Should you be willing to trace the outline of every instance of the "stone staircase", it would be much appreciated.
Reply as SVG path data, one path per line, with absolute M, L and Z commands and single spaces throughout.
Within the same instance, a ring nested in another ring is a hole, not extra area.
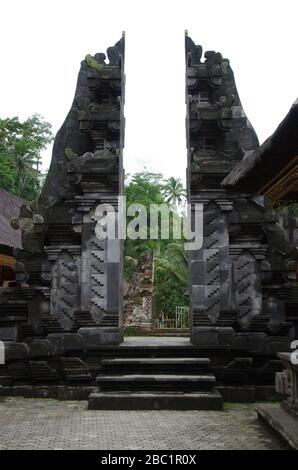
M 173 409 L 184 410 L 188 409 L 203 410 L 222 410 L 223 401 L 219 392 L 214 387 L 216 378 L 209 370 L 210 362 L 209 358 L 183 357 L 141 357 L 137 358 L 123 357 L 103 359 L 101 363 L 102 369 L 101 374 L 96 377 L 96 383 L 99 389 L 91 393 L 88 400 L 88 408 L 92 410 L 105 409 L 116 409 L 120 410 L 137 409 Z

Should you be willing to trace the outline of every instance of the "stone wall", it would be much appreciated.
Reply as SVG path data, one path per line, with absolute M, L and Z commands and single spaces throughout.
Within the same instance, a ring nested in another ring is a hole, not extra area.
M 140 258 L 130 281 L 125 283 L 124 288 L 124 300 L 123 304 L 124 314 L 124 328 L 130 327 L 146 329 L 150 329 L 152 322 L 152 305 L 153 283 L 153 258 L 152 253 L 149 253 Z

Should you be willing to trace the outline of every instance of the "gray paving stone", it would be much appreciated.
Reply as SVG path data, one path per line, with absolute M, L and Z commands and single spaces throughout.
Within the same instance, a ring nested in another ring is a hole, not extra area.
M 3 397 L 0 401 L 0 449 L 95 449 L 99 450 L 176 449 L 180 450 L 221 449 L 273 449 L 280 450 L 286 448 L 283 442 L 258 421 L 253 405 L 227 405 L 224 411 L 171 411 L 167 410 L 157 411 L 87 411 L 87 402 L 68 401 L 64 402 L 51 399 L 35 399 L 16 397 L 9 398 Z

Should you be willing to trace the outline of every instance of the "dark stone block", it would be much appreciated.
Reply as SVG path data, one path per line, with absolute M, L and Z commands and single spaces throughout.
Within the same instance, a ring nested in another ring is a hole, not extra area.
M 36 386 L 32 387 L 32 392 L 31 390 L 32 398 L 38 398 L 55 399 L 57 398 L 58 392 L 59 387 L 51 385 L 52 386 Z
M 226 346 L 230 346 L 232 342 L 235 335 L 235 332 L 233 328 L 231 327 L 218 327 L 217 330 L 217 336 L 218 344 L 221 345 Z
M 247 351 L 249 350 L 249 339 L 247 334 L 238 334 L 240 333 L 236 334 L 232 341 L 231 348 L 232 350 Z
M 192 259 L 190 265 L 191 272 L 192 276 L 196 279 L 196 285 L 191 286 L 193 287 L 194 290 L 196 287 L 203 286 L 204 284 L 204 261 L 202 260 L 196 260 Z M 199 300 L 198 297 L 197 300 Z
M 34 341 L 28 344 L 30 352 L 30 357 L 34 358 L 35 357 L 42 357 L 46 356 L 46 357 L 50 356 L 54 354 L 54 348 L 52 342 L 47 339 L 44 339 L 40 340 L 32 340 Z
M 101 327 L 89 327 L 91 328 L 85 327 L 87 328 L 80 328 L 77 333 L 82 337 L 86 345 L 87 349 L 91 349 L 106 345 L 118 345 L 121 341 L 122 337 L 119 328 Z
M 29 347 L 26 343 L 6 342 L 5 345 L 5 360 L 8 361 L 12 360 L 25 359 L 29 357 L 29 351 L 30 353 Z
M 215 390 L 209 393 L 189 393 L 185 394 L 165 393 L 105 393 L 95 392 L 90 395 L 88 401 L 88 410 L 157 410 L 161 409 L 178 410 L 223 410 L 222 396 Z
M 60 359 L 63 365 L 65 376 L 68 381 L 91 381 L 91 375 L 88 367 L 85 362 L 81 359 L 77 357 L 65 357 Z
M 272 355 L 276 355 L 279 352 L 285 352 L 289 351 L 290 343 L 289 339 L 286 337 L 287 338 L 279 337 L 269 337 L 264 345 L 264 349 L 263 350 L 264 354 Z
M 8 386 L 12 384 L 12 378 L 9 376 L 0 376 L 0 388 L 1 390 L 1 386 Z
M 13 387 L 8 385 L 11 385 L 9 384 L 7 385 L 0 385 L 0 396 L 13 396 Z
M 255 391 L 254 387 L 250 387 L 246 386 L 247 387 L 231 386 L 220 386 L 215 388 L 219 391 L 223 398 L 224 402 L 247 403 L 254 403 L 255 401 Z
M 96 392 L 97 388 L 98 387 L 86 386 L 78 386 L 74 387 L 68 386 L 66 387 L 60 386 L 58 390 L 58 392 L 57 396 L 58 400 L 88 400 L 89 395 L 92 393 Z
M 241 358 L 237 357 L 224 367 L 223 368 L 220 375 L 222 381 L 226 384 L 238 384 L 240 385 L 245 384 L 249 384 L 250 373 L 252 369 L 253 359 L 248 357 Z
M 192 285 L 191 288 L 191 295 L 193 312 L 202 311 L 204 311 L 205 305 L 205 297 L 204 286 L 202 285 Z
M 253 364 L 253 359 L 249 357 L 236 357 L 235 359 L 228 364 L 225 368 L 227 370 L 244 370 L 246 371 L 251 369 Z
M 249 351 L 254 352 L 262 352 L 264 351 L 264 347 L 266 343 L 267 339 L 267 335 L 265 333 L 259 332 L 248 333 Z
M 96 378 L 96 382 L 99 386 L 101 390 L 105 390 L 122 391 L 126 390 L 135 391 L 157 391 L 181 391 L 185 392 L 190 391 L 196 391 L 205 392 L 211 390 L 215 383 L 215 378 L 213 374 L 205 373 L 198 375 L 193 374 L 189 375 L 183 374 L 168 374 L 144 374 L 110 375 L 100 375 Z
M 275 387 L 271 385 L 267 386 L 263 385 L 265 386 L 256 386 L 255 389 L 255 400 L 258 401 L 281 401 L 281 396 L 280 394 L 276 392 Z
M 203 345 L 208 346 L 217 345 L 218 343 L 217 336 L 218 338 L 217 329 L 213 327 L 193 327 L 191 333 L 191 342 L 196 345 Z
M 30 361 L 29 364 L 31 369 L 32 377 L 35 382 L 44 382 L 57 381 L 59 377 L 56 371 L 49 366 L 46 361 Z
M 15 343 L 18 339 L 18 330 L 17 326 L 12 326 L 10 327 L 0 327 L 0 337 L 1 341 L 15 341 Z
M 54 354 L 59 354 L 67 352 L 78 351 L 83 351 L 86 349 L 86 345 L 82 336 L 76 333 L 59 333 L 55 334 L 48 334 L 47 339 L 53 346 Z
M 13 362 L 7 365 L 7 371 L 14 381 L 20 381 L 23 383 L 30 383 L 32 379 L 31 369 L 28 362 L 23 362 L 25 361 L 19 362 Z
M 21 396 L 27 398 L 33 398 L 35 397 L 34 392 L 34 387 L 31 385 L 14 385 L 12 388 L 12 396 Z
M 29 385 L 23 386 L 15 385 L 10 387 L 6 386 L 0 387 L 0 396 L 21 396 L 27 398 L 42 398 L 53 399 L 57 398 L 58 387 L 53 385 L 49 386 L 45 385 L 46 386 L 33 386 Z

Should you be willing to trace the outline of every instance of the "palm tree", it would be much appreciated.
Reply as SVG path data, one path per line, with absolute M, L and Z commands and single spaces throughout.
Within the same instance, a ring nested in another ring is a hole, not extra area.
M 186 295 L 188 287 L 188 258 L 187 253 L 184 248 L 184 244 L 178 241 L 174 241 L 167 246 L 164 251 L 154 258 L 154 284 L 153 295 L 159 312 L 161 308 L 168 318 L 175 318 L 175 308 L 179 305 L 186 305 Z M 174 296 L 172 294 L 171 289 L 175 291 Z
M 23 154 L 15 154 L 14 156 L 17 173 L 17 188 L 18 196 L 21 196 L 26 183 L 27 178 L 29 174 L 35 174 L 36 176 L 39 174 L 39 170 L 34 168 L 33 165 L 38 165 L 36 157 L 29 154 L 21 155 Z
M 186 192 L 184 188 L 180 178 L 177 178 L 171 177 L 166 180 L 162 190 L 167 203 L 172 203 L 175 207 L 178 203 L 179 206 L 183 201 L 183 200 L 186 196 Z
M 169 276 L 173 276 L 180 281 L 183 286 L 187 287 L 188 281 L 188 257 L 187 253 L 184 248 L 184 244 L 178 241 L 174 241 L 168 245 L 163 253 L 156 257 L 157 263 L 160 269 L 165 271 Z

